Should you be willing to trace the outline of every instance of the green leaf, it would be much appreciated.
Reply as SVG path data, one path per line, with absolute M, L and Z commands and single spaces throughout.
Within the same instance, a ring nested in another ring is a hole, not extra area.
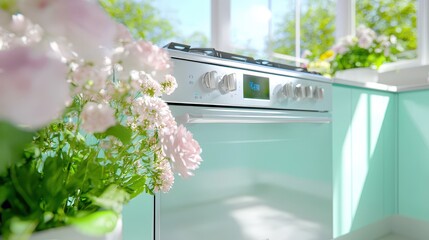
M 131 194 L 131 199 L 137 196 L 146 190 L 146 178 L 145 176 L 141 176 L 138 175 L 134 176 L 127 182 L 126 183 L 127 188 Z
M 0 9 L 1 9 L 7 12 L 11 13 L 15 13 L 17 11 L 17 7 L 16 2 L 15 0 L 0 0 Z
M 132 134 L 132 130 L 126 127 L 119 124 L 109 128 L 103 133 L 94 134 L 94 136 L 98 138 L 98 139 L 102 139 L 108 136 L 113 136 L 117 138 L 125 145 L 129 144 L 131 141 Z
M 13 164 L 17 163 L 21 158 L 23 154 L 25 146 L 30 143 L 34 134 L 34 133 L 16 127 L 8 122 L 0 121 L 0 176 L 5 176 L 9 167 Z
M 130 194 L 129 194 L 118 186 L 112 184 L 98 197 L 91 197 L 92 200 L 95 205 L 108 209 L 111 209 L 117 212 L 121 212 L 122 210 L 123 205 L 128 202 L 130 198 Z
M 86 234 L 91 235 L 97 236 L 98 235 L 102 235 L 111 232 L 115 229 L 118 219 L 118 215 L 113 211 L 105 210 L 107 211 L 100 211 L 93 213 L 80 217 L 69 218 L 68 221 L 71 225 L 75 227 L 80 231 Z
M 15 218 L 12 218 L 10 224 L 10 228 L 11 234 L 8 239 L 13 240 L 19 240 L 28 239 L 31 235 L 32 233 L 35 229 L 37 225 L 38 224 L 36 220 L 23 220 L 17 217 L 13 217 Z
M 61 206 L 66 198 L 68 194 L 64 185 L 63 184 L 67 175 L 64 173 L 64 169 L 63 160 L 59 155 L 55 157 L 47 157 L 44 164 L 43 171 L 43 178 L 41 184 L 42 188 L 40 188 L 45 199 L 46 197 L 45 209 L 53 212 Z
M 4 186 L 0 186 L 0 206 L 6 201 L 10 192 L 10 190 L 7 186 L 3 185 Z M 1 206 L 0 208 L 1 210 Z

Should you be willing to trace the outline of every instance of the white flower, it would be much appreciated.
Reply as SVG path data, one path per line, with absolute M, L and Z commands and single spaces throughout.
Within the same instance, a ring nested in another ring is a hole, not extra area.
M 93 98 L 95 97 L 93 95 L 99 94 L 102 90 L 106 88 L 106 80 L 108 76 L 108 72 L 104 69 L 86 65 L 83 66 L 79 66 L 71 75 L 72 84 L 76 85 L 75 94 L 79 93 L 83 93 Z
M 357 38 L 360 38 L 364 36 L 368 38 L 375 39 L 377 34 L 376 34 L 374 30 L 363 25 L 359 25 L 359 26 L 356 30 L 356 34 Z
M 116 32 L 116 24 L 94 1 L 82 0 L 18 0 L 19 9 L 24 15 L 40 25 L 48 32 L 56 37 L 64 37 L 72 44 L 74 49 L 80 57 L 92 62 L 102 62 L 113 46 Z
M 133 113 L 140 124 L 143 128 L 151 130 L 157 129 L 161 130 L 167 128 L 175 127 L 175 122 L 170 110 L 169 110 L 168 106 L 161 98 L 155 97 L 143 96 L 145 97 L 140 97 L 134 100 L 132 109 Z
M 155 191 L 157 192 L 161 190 L 162 192 L 167 193 L 171 188 L 174 183 L 174 175 L 172 171 L 170 163 L 169 164 L 168 160 L 165 159 L 161 161 L 157 167 L 160 170 L 161 174 L 160 178 L 161 182 L 162 183 L 158 183 L 159 186 L 155 186 Z
M 390 36 L 390 41 L 392 44 L 396 44 L 397 42 L 397 37 L 393 35 Z
M 141 71 L 139 72 L 133 71 L 131 72 L 132 86 L 133 86 L 135 90 L 140 91 L 152 97 L 157 97 L 161 96 L 162 92 L 162 88 L 161 84 L 153 79 L 152 76 Z
M 42 40 L 43 30 L 38 25 L 34 24 L 26 18 L 21 14 L 11 15 L 6 14 L 0 11 L 0 19 L 1 23 L 0 32 L 0 49 L 6 49 L 10 48 L 38 43 Z
M 65 103 L 69 98 L 69 92 L 68 85 L 66 81 L 66 68 L 62 63 L 28 47 L 18 47 L 8 50 L 0 51 L 0 118 L 8 120 L 19 125 L 24 125 L 33 128 L 38 128 L 47 124 L 59 115 L 65 107 Z
M 364 35 L 360 37 L 358 42 L 358 46 L 362 48 L 367 49 L 373 44 L 373 38 L 372 38 L 368 35 Z
M 348 50 L 349 49 L 345 46 L 341 44 L 337 44 L 333 46 L 332 49 L 336 54 L 343 54 L 347 52 Z
M 82 122 L 82 129 L 89 133 L 97 133 L 106 131 L 109 127 L 114 126 L 116 122 L 114 110 L 107 104 L 98 104 L 93 102 L 89 102 L 84 106 L 81 114 Z
M 341 44 L 346 47 L 349 47 L 355 45 L 356 41 L 357 43 L 357 38 L 353 36 L 349 35 L 345 37 L 344 36 L 341 40 L 340 38 L 340 44 Z
M 390 55 L 390 49 L 389 48 L 385 48 L 383 52 L 384 56 L 387 57 Z
M 163 92 L 167 94 L 168 95 L 172 94 L 178 86 L 177 82 L 174 76 L 167 74 L 164 79 L 160 83 L 163 89 Z
M 201 163 L 202 159 L 200 155 L 202 151 L 197 141 L 194 140 L 192 134 L 181 124 L 176 130 L 175 134 L 171 135 L 167 134 L 162 134 L 163 152 L 166 157 L 170 158 L 173 166 L 173 170 L 183 177 L 188 177 L 193 175 L 192 171 L 197 169 Z

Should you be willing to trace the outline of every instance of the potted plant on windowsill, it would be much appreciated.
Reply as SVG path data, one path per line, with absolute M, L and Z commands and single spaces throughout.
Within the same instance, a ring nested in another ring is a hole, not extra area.
M 344 80 L 371 82 L 376 82 L 378 79 L 378 70 L 383 63 L 396 61 L 396 54 L 400 52 L 401 48 L 398 44 L 394 35 L 390 36 L 378 35 L 371 29 L 361 25 L 356 30 L 356 34 L 343 37 L 330 49 L 324 53 L 317 59 L 309 63 L 308 68 L 311 71 L 315 71 Z
M 159 97 L 163 94 L 171 94 L 178 85 L 171 73 L 171 63 L 166 51 L 142 40 L 134 40 L 124 26 L 117 24 L 94 2 L 85 0 L 16 0 L 0 5 L 3 9 L 0 13 L 0 234 L 3 239 L 45 239 L 49 236 L 66 233 L 74 235 L 70 239 L 83 239 L 67 226 L 75 227 L 84 236 L 99 236 L 115 230 L 124 204 L 139 194 L 152 194 L 157 191 L 168 192 L 174 181 L 174 172 L 183 177 L 191 176 L 201 161 L 199 145 L 185 127 L 177 125 L 166 103 Z M 115 233 L 113 239 L 120 239 L 120 233 Z M 49 229 L 57 229 L 41 233 L 34 233 Z

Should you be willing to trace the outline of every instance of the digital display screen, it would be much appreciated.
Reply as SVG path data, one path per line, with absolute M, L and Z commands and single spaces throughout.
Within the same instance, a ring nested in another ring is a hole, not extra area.
M 244 98 L 269 100 L 270 99 L 270 95 L 269 78 L 256 76 L 248 75 L 244 74 L 243 77 L 243 84 Z

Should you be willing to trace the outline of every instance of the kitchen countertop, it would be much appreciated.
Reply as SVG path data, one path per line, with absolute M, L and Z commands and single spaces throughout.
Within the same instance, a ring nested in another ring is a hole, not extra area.
M 378 78 L 378 82 L 368 82 L 348 80 L 337 78 L 333 78 L 332 80 L 334 84 L 346 85 L 351 86 L 390 92 L 400 92 L 415 91 L 420 90 L 429 89 L 429 65 L 421 65 L 419 66 L 414 66 L 400 69 L 396 68 L 384 69 L 379 70 L 377 78 Z
M 415 83 L 399 85 L 395 85 L 382 83 L 374 82 L 362 82 L 346 80 L 334 78 L 333 81 L 334 84 L 345 85 L 356 87 L 364 88 L 382 91 L 393 92 L 403 92 L 420 90 L 429 89 L 429 82 L 424 83 Z

